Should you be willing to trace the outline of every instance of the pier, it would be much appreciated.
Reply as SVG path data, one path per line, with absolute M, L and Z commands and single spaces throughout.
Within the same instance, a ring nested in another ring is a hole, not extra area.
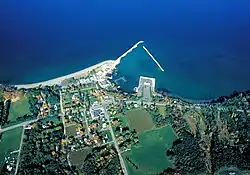
M 125 83 L 126 81 L 126 80 L 124 76 L 119 78 L 113 81 L 117 84 L 118 81 L 123 80 Z
M 160 69 L 161 71 L 165 71 L 164 70 L 158 62 L 148 50 L 145 46 L 142 46 L 143 48 L 148 54 L 157 65 Z
M 133 49 L 137 48 L 138 45 L 144 42 L 145 41 L 140 40 L 142 41 L 139 41 L 124 53 L 119 57 L 115 60 L 117 64 L 119 64 L 121 59 L 127 55 L 128 53 L 132 52 Z

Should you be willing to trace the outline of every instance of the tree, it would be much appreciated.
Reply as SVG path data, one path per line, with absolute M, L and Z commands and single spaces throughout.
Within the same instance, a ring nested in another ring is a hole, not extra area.
M 4 101 L 4 97 L 3 94 L 4 96 L 4 91 L 2 87 L 1 86 L 0 84 L 0 102 L 3 101 Z
M 172 148 L 167 152 L 169 156 L 173 155 L 174 164 L 177 169 L 179 170 L 180 174 L 197 174 L 205 171 L 204 154 L 200 147 L 199 148 L 199 144 L 198 140 L 188 133 L 186 133 L 186 135 L 184 139 L 180 140 L 180 139 L 173 144 Z

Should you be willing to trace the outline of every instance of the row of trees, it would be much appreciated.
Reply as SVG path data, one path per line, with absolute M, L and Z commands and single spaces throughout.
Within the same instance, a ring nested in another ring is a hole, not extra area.
M 165 112 L 165 115 L 162 115 L 160 112 L 158 107 L 152 108 L 154 109 L 148 108 L 146 109 L 148 113 L 149 113 L 157 127 L 159 127 L 163 126 L 167 124 L 172 124 L 173 122 L 174 115 L 173 110 L 169 105 L 168 105 L 164 107 L 165 109 L 164 108 Z
M 4 126 L 4 125 L 9 123 L 8 119 L 10 106 L 11 105 L 11 101 L 9 100 L 8 100 L 4 102 L 2 101 L 0 101 L 0 126 Z
M 117 134 L 118 132 L 121 133 L 117 135 L 123 136 L 122 137 L 123 141 L 119 144 L 119 148 L 122 150 L 128 149 L 131 148 L 132 145 L 135 145 L 139 143 L 139 140 L 137 132 L 134 130 L 130 131 L 128 127 L 123 127 L 122 133 L 119 132 L 120 129 L 116 128 L 115 132 L 116 131 Z

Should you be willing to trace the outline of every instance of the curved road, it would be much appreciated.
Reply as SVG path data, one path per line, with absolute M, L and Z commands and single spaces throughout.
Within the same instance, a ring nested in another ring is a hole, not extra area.
M 12 126 L 2 129 L 0 129 L 0 134 L 6 131 L 14 129 L 18 127 L 24 126 L 22 127 L 24 127 L 29 124 L 33 122 L 37 121 L 37 119 L 33 120 L 26 121 L 15 125 L 13 125 Z

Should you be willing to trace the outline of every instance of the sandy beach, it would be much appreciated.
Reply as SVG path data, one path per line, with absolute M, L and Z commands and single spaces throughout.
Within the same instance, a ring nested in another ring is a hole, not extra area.
M 19 89 L 24 88 L 26 89 L 33 88 L 40 86 L 52 86 L 58 84 L 59 84 L 63 81 L 70 78 L 79 78 L 85 76 L 91 71 L 100 67 L 107 64 L 109 66 L 115 67 L 116 65 L 114 64 L 116 64 L 115 60 L 107 60 L 87 68 L 74 73 L 63 76 L 53 79 L 41 82 L 29 84 L 14 85 Z
M 124 53 L 115 60 L 107 60 L 87 68 L 74 73 L 63 76 L 53 79 L 41 82 L 29 84 L 14 85 L 19 89 L 24 88 L 24 89 L 28 89 L 33 88 L 40 86 L 52 86 L 58 84 L 59 84 L 63 81 L 70 78 L 78 78 L 82 77 L 87 76 L 89 72 L 95 69 L 105 66 L 104 69 L 107 68 L 112 72 L 112 70 L 114 70 L 116 66 L 120 64 L 121 59 L 124 57 L 134 49 L 140 44 L 144 42 L 145 41 L 139 41 Z

